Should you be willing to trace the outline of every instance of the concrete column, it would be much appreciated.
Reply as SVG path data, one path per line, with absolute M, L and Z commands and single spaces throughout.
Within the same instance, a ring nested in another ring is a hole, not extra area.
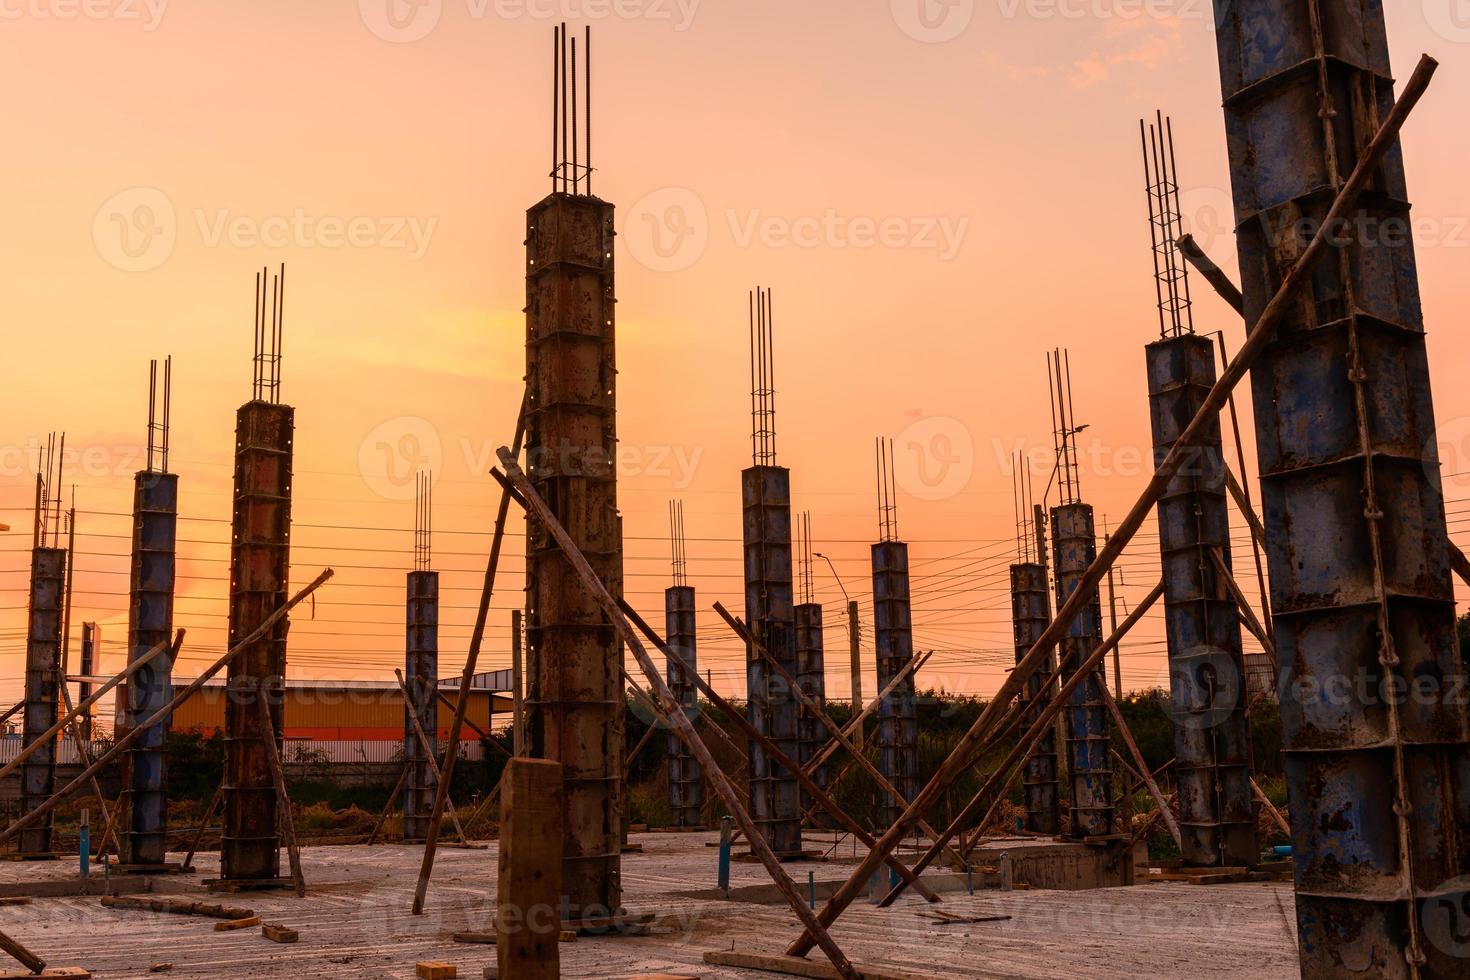
M 25 672 L 25 706 L 23 710 L 23 748 L 33 744 L 58 721 L 59 686 L 61 679 L 62 611 L 68 555 L 66 549 L 37 547 L 32 552 Z M 28 757 L 21 767 L 21 809 L 27 814 L 46 802 L 55 792 L 56 742 L 51 740 Z M 18 850 L 24 857 L 53 857 L 53 814 L 48 814 L 18 834 Z
M 1023 775 L 1027 816 L 1027 829 L 1034 833 L 1055 835 L 1060 831 L 1059 785 L 1055 726 L 1049 726 L 1026 761 Z M 1012 612 L 1017 663 L 1029 652 L 1051 621 L 1046 565 L 1038 563 L 1022 563 L 1010 566 Z M 1030 677 L 1021 700 L 1024 705 L 1021 727 L 1024 732 L 1043 713 L 1051 701 L 1056 669 L 1055 655 L 1050 655 L 1042 668 Z
M 433 760 L 438 752 L 438 664 L 439 572 L 419 570 L 407 574 L 406 637 L 406 662 L 405 679 L 410 698 L 405 704 L 404 732 L 405 762 L 409 770 L 403 796 L 405 840 L 418 841 L 426 838 L 437 789 Z M 416 716 L 431 745 L 426 750 L 420 741 L 413 722 Z
M 875 649 L 878 691 L 882 691 L 913 658 L 913 652 L 907 545 L 901 542 L 883 542 L 873 545 L 871 551 L 874 593 Z M 911 671 L 889 695 L 881 701 L 877 713 L 878 769 L 907 801 L 913 801 L 919 792 L 916 681 Z M 880 803 L 880 827 L 890 827 L 904 810 L 885 792 Z
M 671 733 L 667 737 L 667 765 L 668 799 L 672 826 L 683 828 L 700 827 L 703 802 L 700 766 L 683 742 Z M 697 652 L 695 588 L 687 586 L 675 586 L 666 590 L 666 641 L 693 672 L 698 670 Z M 670 662 L 667 667 L 667 683 L 691 720 L 695 717 L 697 706 L 697 690 L 693 680 L 681 668 Z

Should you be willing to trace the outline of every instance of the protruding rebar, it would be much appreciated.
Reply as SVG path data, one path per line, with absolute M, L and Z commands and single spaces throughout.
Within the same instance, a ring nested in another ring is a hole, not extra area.
M 1142 146 L 1152 248 L 1160 333 L 1163 338 L 1191 334 L 1194 330 L 1187 263 L 1182 258 L 1177 243 L 1183 231 L 1171 120 L 1157 112 L 1155 124 L 1139 123 Z
M 776 464 L 776 445 L 772 290 L 759 288 L 749 294 L 752 403 L 752 443 L 753 463 L 757 466 L 772 466 Z

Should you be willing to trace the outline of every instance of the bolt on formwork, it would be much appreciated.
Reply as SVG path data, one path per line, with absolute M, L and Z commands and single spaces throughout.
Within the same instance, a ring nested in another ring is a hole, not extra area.
M 1017 663 L 1029 652 L 1051 620 L 1044 524 L 1041 508 L 1033 503 L 1029 463 L 1019 454 L 1013 468 L 1013 484 L 1016 512 L 1017 538 L 1017 563 L 1010 566 L 1012 616 Z M 1048 726 L 1026 759 L 1023 771 L 1024 796 L 1027 814 L 1027 830 L 1034 833 L 1054 835 L 1060 832 L 1060 800 L 1055 726 Z M 1056 683 L 1056 662 L 1054 653 L 1029 680 L 1019 700 L 1023 711 L 1021 723 L 1023 730 L 1029 729 L 1046 710 L 1051 701 Z
M 44 472 L 37 475 L 35 517 L 28 603 L 22 745 L 28 749 L 52 728 L 57 721 L 62 668 L 62 624 L 69 554 L 61 545 L 63 514 L 60 490 L 66 436 L 50 436 L 42 462 Z M 45 804 L 55 791 L 57 741 L 52 738 L 30 755 L 21 767 L 21 808 L 23 815 Z M 17 850 L 25 858 L 53 858 L 53 815 L 49 813 L 19 833 Z
M 1182 860 L 1188 867 L 1253 866 L 1260 860 L 1251 779 L 1252 766 L 1240 614 L 1233 596 L 1214 562 L 1216 553 L 1227 569 L 1232 568 L 1230 530 L 1221 424 L 1215 417 L 1161 497 L 1157 507 L 1163 579 Z M 1194 332 L 1188 268 L 1176 243 L 1183 233 L 1171 121 L 1158 112 L 1152 124 L 1139 121 L 1152 243 L 1160 338 L 1145 347 L 1155 463 L 1165 459 L 1216 381 L 1214 343 Z
M 287 602 L 291 516 L 294 409 L 280 403 L 285 268 L 273 276 L 264 270 L 256 275 L 253 399 L 237 411 L 229 609 L 229 639 L 232 646 L 246 639 Z M 270 766 L 268 738 L 280 749 L 284 718 L 283 695 L 288 625 L 284 617 L 263 637 L 245 647 L 228 665 L 225 736 L 224 813 L 221 853 L 221 878 L 227 881 L 266 883 L 281 881 L 279 802 Z M 263 696 L 269 705 L 270 725 L 266 725 L 258 704 Z
M 404 811 L 404 839 L 410 842 L 426 840 L 437 788 L 436 765 L 438 722 L 438 667 L 439 573 L 432 570 L 432 474 L 418 473 L 415 485 L 414 569 L 406 575 L 405 683 L 404 752 L 406 775 L 402 803 Z M 425 739 L 421 740 L 417 734 L 422 729 Z
M 810 512 L 804 512 L 797 526 L 797 538 L 802 602 L 794 606 L 794 615 L 797 668 L 794 675 L 801 689 L 822 712 L 826 713 L 824 627 L 822 604 L 815 601 L 812 538 Z M 829 737 L 816 716 L 804 706 L 798 706 L 799 754 L 796 759 L 804 766 L 821 751 Z M 828 787 L 829 768 L 823 764 L 812 775 L 813 780 L 824 789 Z M 803 792 L 803 809 L 809 809 L 814 803 Z
M 614 206 L 591 193 L 590 30 L 584 43 L 585 123 L 579 118 L 576 44 L 562 26 L 554 31 L 552 193 L 527 211 L 527 391 L 526 421 L 528 476 L 601 578 L 612 589 L 621 574 L 621 524 L 617 509 Z M 566 918 L 576 920 L 615 912 L 621 905 L 623 649 L 617 634 L 543 524 L 527 516 L 527 708 L 531 755 L 563 764 L 567 817 L 562 870 Z
M 687 584 L 687 564 L 682 501 L 670 501 L 670 518 L 673 585 L 665 591 L 665 634 L 668 645 L 683 661 L 683 666 L 670 659 L 666 667 L 666 681 L 689 721 L 694 721 L 697 713 L 697 690 L 694 679 L 689 672 L 698 672 L 696 597 L 695 589 Z M 667 768 L 668 798 L 671 825 L 680 828 L 696 828 L 702 825 L 703 783 L 699 765 L 693 754 L 680 738 L 671 733 L 667 737 Z
M 742 472 L 742 499 L 746 622 L 755 638 L 793 677 L 797 669 L 793 575 L 790 471 L 776 464 L 776 449 L 772 295 L 769 289 L 757 289 L 749 295 L 752 396 L 752 466 Z M 752 740 L 749 751 L 750 774 L 749 795 L 751 816 L 771 850 L 781 857 L 801 854 L 801 791 L 796 777 L 770 759 L 762 746 Z M 748 714 L 751 724 L 792 760 L 799 756 L 798 702 L 780 677 L 752 647 L 747 650 L 747 684 Z
M 148 444 L 146 468 L 135 475 L 129 601 L 128 662 L 142 658 L 157 645 L 170 643 L 173 628 L 178 502 L 178 476 L 168 471 L 171 388 L 171 358 L 164 359 L 161 377 L 157 360 L 150 361 Z M 171 725 L 166 717 L 140 734 L 128 751 L 124 792 L 128 822 L 123 840 L 122 863 L 130 870 L 156 869 L 165 866 L 168 806 L 166 745 Z M 171 654 L 166 651 L 133 674 L 126 687 L 126 724 L 133 730 L 169 703 L 173 698 Z
M 1053 566 L 1058 607 L 1071 597 L 1098 552 L 1093 507 L 1081 501 L 1076 436 L 1088 426 L 1076 424 L 1072 404 L 1069 357 L 1060 349 L 1047 356 L 1056 460 L 1053 478 L 1061 502 L 1051 510 Z M 1104 680 L 1100 668 L 1091 672 L 1071 693 L 1065 710 L 1067 767 L 1071 790 L 1069 835 L 1075 838 L 1110 836 L 1115 830 L 1112 796 L 1111 727 L 1103 689 Z M 1067 631 L 1058 646 L 1059 678 L 1065 684 L 1102 641 L 1101 601 L 1097 587 L 1092 588 L 1082 612 L 1067 625 Z
M 1447 527 L 1402 151 L 1395 139 L 1339 239 L 1252 368 L 1252 387 L 1280 683 L 1283 739 L 1293 835 L 1299 946 L 1303 976 L 1460 977 L 1468 975 L 1462 936 L 1470 865 L 1463 829 L 1470 825 L 1470 727 L 1463 698 L 1465 667 L 1457 649 Z M 1246 321 L 1254 325 L 1393 105 L 1393 85 L 1382 4 L 1256 3 L 1217 5 L 1219 53 Z
M 875 446 L 878 491 L 879 541 L 871 546 L 875 657 L 878 691 L 882 691 L 912 662 L 913 654 L 908 545 L 898 539 L 896 492 L 892 440 L 877 439 Z M 879 704 L 877 714 L 878 769 L 905 800 L 914 800 L 919 793 L 917 696 L 914 672 L 910 670 Z M 882 827 L 891 826 L 905 808 L 886 792 L 880 796 L 879 819 Z

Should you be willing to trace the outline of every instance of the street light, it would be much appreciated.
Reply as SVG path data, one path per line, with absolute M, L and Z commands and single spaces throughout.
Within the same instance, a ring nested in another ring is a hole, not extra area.
M 851 600 L 846 591 L 843 583 L 831 558 L 823 553 L 819 552 L 814 552 L 815 557 L 821 558 L 827 562 L 843 594 L 846 601 L 851 605 Z

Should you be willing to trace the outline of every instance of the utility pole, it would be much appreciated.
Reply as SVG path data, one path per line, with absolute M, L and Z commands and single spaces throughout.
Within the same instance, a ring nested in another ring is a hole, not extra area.
M 848 614 L 850 641 L 851 683 L 852 687 L 851 702 L 852 718 L 860 716 L 864 708 L 862 693 L 862 672 L 860 658 L 860 624 L 858 618 L 858 603 L 851 599 L 848 603 Z M 863 729 L 859 727 L 852 732 L 853 746 L 859 750 L 863 748 Z

